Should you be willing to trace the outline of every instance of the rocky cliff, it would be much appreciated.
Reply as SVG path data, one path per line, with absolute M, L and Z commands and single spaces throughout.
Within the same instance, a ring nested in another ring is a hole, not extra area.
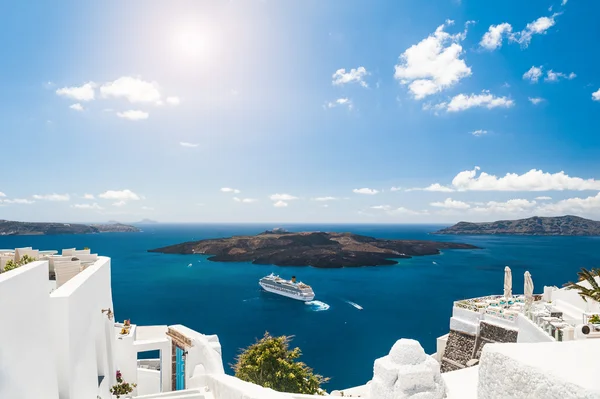
M 136 227 L 118 223 L 114 224 L 99 224 L 89 225 L 83 224 L 61 223 L 25 222 L 0 220 L 0 235 L 47 235 L 70 234 L 85 234 L 105 232 L 139 232 L 140 230 Z
M 559 217 L 533 217 L 525 219 L 513 220 L 505 220 L 493 222 L 481 223 L 460 222 L 453 226 L 438 231 L 431 234 L 451 234 L 474 235 L 492 235 L 496 234 L 515 235 L 549 235 L 572 236 L 595 236 L 600 235 L 600 222 L 582 218 L 575 216 L 568 215 Z

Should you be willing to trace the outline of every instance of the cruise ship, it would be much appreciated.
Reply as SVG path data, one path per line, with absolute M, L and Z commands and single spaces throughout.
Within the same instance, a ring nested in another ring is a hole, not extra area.
M 269 275 L 260 279 L 259 284 L 266 291 L 306 302 L 314 299 L 315 295 L 311 287 L 301 282 L 296 282 L 296 277 L 293 275 L 291 280 L 285 280 L 272 273 Z

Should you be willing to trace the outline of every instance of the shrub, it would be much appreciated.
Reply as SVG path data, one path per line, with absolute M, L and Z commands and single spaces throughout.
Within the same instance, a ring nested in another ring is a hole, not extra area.
M 138 384 L 131 384 L 123 381 L 121 372 L 118 369 L 116 373 L 117 384 L 110 388 L 111 394 L 115 395 L 117 399 L 124 395 L 130 394 L 137 385 Z
M 267 332 L 264 337 L 241 352 L 233 366 L 236 378 L 281 392 L 308 394 L 319 394 L 323 392 L 320 386 L 330 379 L 317 374 L 305 364 L 297 360 L 301 355 L 300 348 L 288 349 L 291 338 L 287 336 L 273 337 Z

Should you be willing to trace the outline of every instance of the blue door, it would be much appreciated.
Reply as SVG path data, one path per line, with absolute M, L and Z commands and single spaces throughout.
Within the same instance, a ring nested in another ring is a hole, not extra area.
M 184 352 L 182 348 L 176 347 L 176 386 L 175 390 L 181 390 L 185 389 L 185 369 Z

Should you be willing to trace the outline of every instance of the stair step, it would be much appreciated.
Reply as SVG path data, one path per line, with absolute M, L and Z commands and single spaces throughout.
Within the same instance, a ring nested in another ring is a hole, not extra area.
M 166 392 L 154 394 L 138 396 L 134 397 L 134 399 L 205 399 L 205 395 L 200 391 L 196 389 L 191 389 L 189 390 L 185 390 Z

